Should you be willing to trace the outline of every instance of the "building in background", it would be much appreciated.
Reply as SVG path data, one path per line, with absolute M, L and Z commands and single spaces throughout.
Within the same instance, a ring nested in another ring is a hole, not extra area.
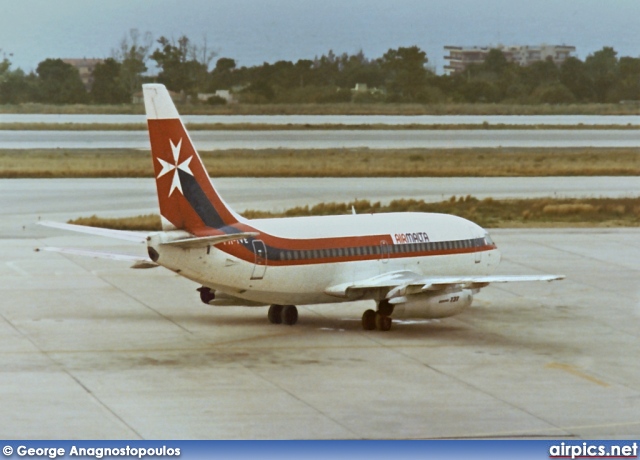
M 78 70 L 81 80 L 88 92 L 91 90 L 93 83 L 93 72 L 96 65 L 103 62 L 103 59 L 85 59 L 87 58 L 77 59 L 70 58 L 68 59 L 62 59 L 62 61 L 75 67 Z
M 464 71 L 468 65 L 482 63 L 491 49 L 497 49 L 503 52 L 508 62 L 515 62 L 522 66 L 527 66 L 535 62 L 543 61 L 549 58 L 557 65 L 561 64 L 577 50 L 574 46 L 560 45 L 548 45 L 544 44 L 539 46 L 512 46 L 498 45 L 494 47 L 473 47 L 445 46 L 445 50 L 449 53 L 445 58 L 450 63 L 444 67 L 446 73 L 453 74 Z

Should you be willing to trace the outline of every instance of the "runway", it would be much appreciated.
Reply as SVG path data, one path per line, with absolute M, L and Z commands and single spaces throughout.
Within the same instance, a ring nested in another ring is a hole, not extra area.
M 427 130 L 410 130 L 330 131 L 192 131 L 191 138 L 200 151 L 239 149 L 275 149 L 280 148 L 301 149 L 354 148 L 365 147 L 375 149 L 441 148 L 485 148 L 510 147 L 527 148 L 610 147 L 638 147 L 640 143 L 640 130 Z M 144 131 L 0 131 L 0 149 L 79 149 L 118 148 L 149 149 L 148 133 Z
M 352 125 L 378 124 L 395 125 L 406 125 L 410 124 L 431 125 L 443 124 L 460 125 L 504 124 L 509 125 L 600 126 L 605 125 L 616 126 L 636 125 L 640 124 L 640 117 L 635 115 L 443 115 L 182 115 L 182 119 L 187 123 L 226 124 L 259 124 L 282 125 L 292 124 L 307 125 L 335 124 Z M 0 115 L 0 123 L 92 124 L 146 124 L 146 115 L 100 114 L 18 114 L 4 113 Z
M 214 178 L 213 183 L 228 203 L 240 212 L 250 209 L 281 211 L 298 206 L 313 205 L 323 202 L 348 202 L 359 198 L 387 203 L 395 199 L 414 199 L 435 202 L 448 199 L 452 196 L 472 195 L 479 199 L 491 197 L 495 199 L 551 197 L 557 198 L 594 197 L 622 197 L 637 196 L 640 191 L 640 177 L 544 177 L 522 178 L 497 177 L 493 178 Z M 23 226 L 28 226 L 39 219 L 67 220 L 97 214 L 104 217 L 124 217 L 158 212 L 154 179 L 121 179 L 14 179 L 0 180 L 0 215 L 6 225 L 12 223 L 12 231 Z
M 0 431 L 6 439 L 341 439 L 510 438 L 637 439 L 640 429 L 640 289 L 640 229 L 563 230 L 493 230 L 492 235 L 504 255 L 499 273 L 564 273 L 568 279 L 555 283 L 490 286 L 479 294 L 472 308 L 459 316 L 438 321 L 397 321 L 390 333 L 362 332 L 359 319 L 367 303 L 300 307 L 300 323 L 293 327 L 269 325 L 265 309 L 213 308 L 199 303 L 194 284 L 163 269 L 131 270 L 123 263 L 37 252 L 33 248 L 45 245 L 82 247 L 114 251 L 144 252 L 144 248 L 84 235 L 74 235 L 33 225 L 37 217 L 62 219 L 96 209 L 101 215 L 155 206 L 151 181 L 5 181 L 0 181 L 0 331 L 3 365 L 0 375 L 0 402 L 7 416 L 0 418 Z M 293 192 L 289 187 L 277 187 L 267 193 L 241 192 L 224 194 L 233 207 L 259 207 L 265 194 L 268 201 Z M 329 200 L 336 192 L 317 183 L 313 198 Z M 303 199 L 311 191 L 299 189 Z

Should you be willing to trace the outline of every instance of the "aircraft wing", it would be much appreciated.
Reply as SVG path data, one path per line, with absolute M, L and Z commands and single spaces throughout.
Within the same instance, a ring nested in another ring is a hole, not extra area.
M 70 248 L 46 247 L 38 248 L 35 251 L 45 251 L 62 253 L 66 254 L 77 255 L 95 258 L 98 258 L 129 262 L 133 264 L 131 268 L 137 269 L 154 268 L 160 265 L 155 263 L 149 258 L 126 254 L 121 254 L 98 251 L 80 249 Z
M 397 271 L 387 273 L 363 280 L 341 284 L 329 287 L 324 292 L 330 295 L 338 297 L 349 297 L 370 290 L 387 289 L 386 299 L 391 299 L 396 297 L 426 292 L 443 290 L 451 288 L 479 289 L 493 283 L 522 282 L 537 281 L 550 281 L 564 279 L 564 275 L 512 275 L 464 276 L 426 276 L 410 271 Z
M 140 243 L 145 243 L 147 234 L 140 232 L 117 230 L 79 225 L 47 221 L 38 221 L 38 225 L 89 234 L 107 237 L 129 241 Z

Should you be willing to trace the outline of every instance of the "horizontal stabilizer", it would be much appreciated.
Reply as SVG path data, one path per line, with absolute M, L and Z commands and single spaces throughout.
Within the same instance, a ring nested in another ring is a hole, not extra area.
M 71 224 L 62 223 L 50 221 L 38 221 L 38 225 L 65 230 L 89 234 L 106 237 L 134 242 L 143 243 L 146 241 L 146 234 L 138 232 L 118 230 L 102 228 Z
M 260 233 L 252 232 L 245 232 L 243 233 L 225 234 L 212 236 L 189 238 L 163 243 L 163 245 L 176 246 L 181 248 L 188 249 L 210 246 L 210 245 L 214 246 L 225 242 L 249 238 L 258 236 Z
M 40 248 L 36 248 L 36 251 L 45 251 L 96 258 L 130 262 L 133 264 L 131 268 L 137 269 L 156 268 L 158 265 L 148 258 L 144 257 L 126 254 L 110 253 L 106 252 L 71 248 L 44 247 Z

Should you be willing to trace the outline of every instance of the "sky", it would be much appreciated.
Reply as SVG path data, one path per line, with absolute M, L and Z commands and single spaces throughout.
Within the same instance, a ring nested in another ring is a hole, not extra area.
M 216 50 L 219 57 L 229 57 L 246 66 L 282 60 L 312 59 L 329 51 L 355 53 L 362 49 L 368 57 L 379 57 L 390 48 L 416 45 L 427 52 L 430 64 L 441 70 L 446 63 L 444 45 L 519 45 L 560 44 L 574 45 L 581 60 L 604 46 L 613 46 L 621 56 L 640 57 L 640 0 L 306 0 L 0 0 L 0 50 L 14 65 L 28 71 L 35 70 L 39 62 L 47 58 L 107 58 L 130 29 L 176 39 L 183 34 L 200 45 L 206 37 L 208 45 Z

